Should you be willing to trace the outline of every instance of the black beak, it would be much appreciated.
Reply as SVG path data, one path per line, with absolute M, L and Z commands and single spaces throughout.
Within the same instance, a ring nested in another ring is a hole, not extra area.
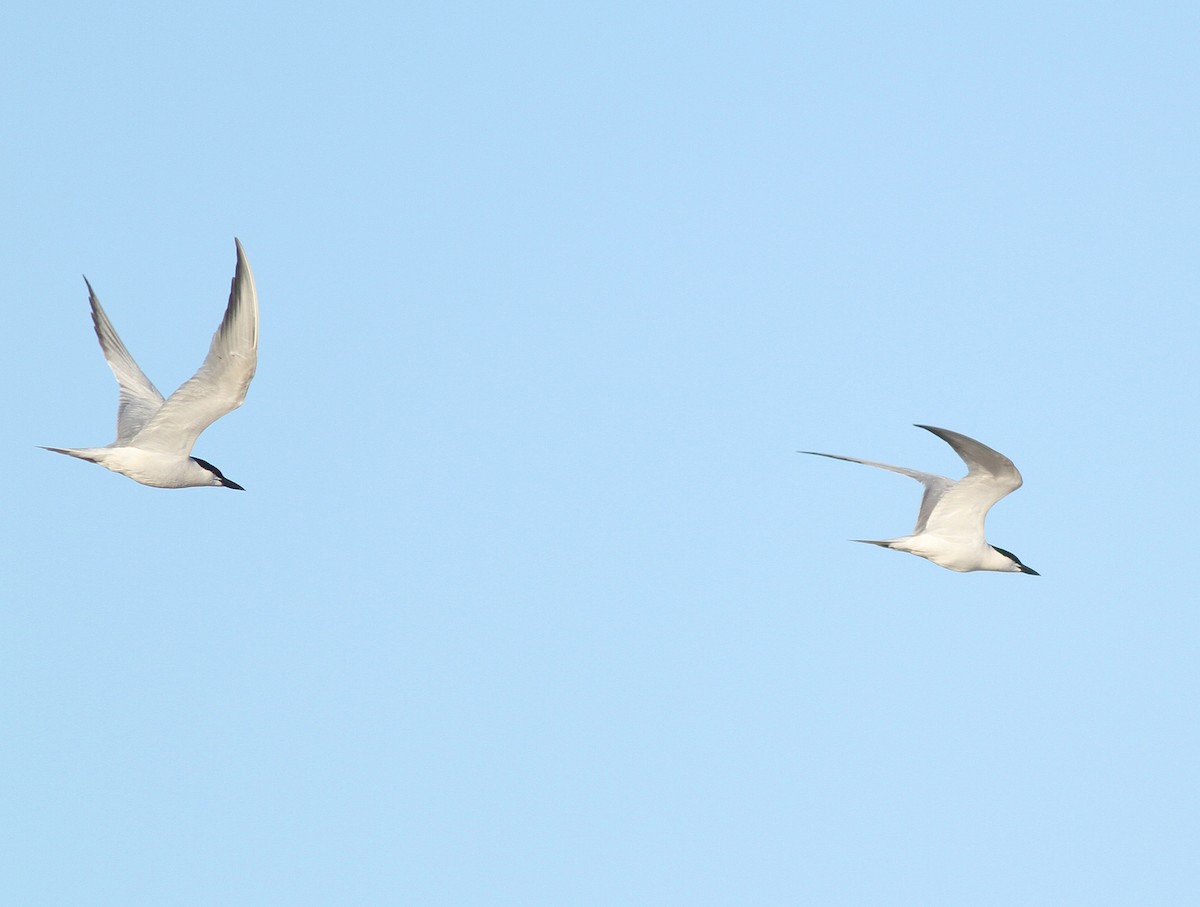
M 1040 576 L 1038 572 L 1022 564 L 1019 565 L 1021 572 L 1031 575 Z
M 223 486 L 231 489 L 244 491 L 245 489 L 240 485 L 226 478 L 221 477 L 221 482 Z

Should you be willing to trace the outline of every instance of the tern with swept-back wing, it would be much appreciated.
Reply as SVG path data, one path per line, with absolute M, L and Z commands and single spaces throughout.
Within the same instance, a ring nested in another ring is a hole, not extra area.
M 925 488 L 915 529 L 911 535 L 888 540 L 853 540 L 915 554 L 945 568 L 960 572 L 980 571 L 1019 572 L 1034 575 L 1038 573 L 1025 565 L 1012 552 L 986 543 L 984 525 L 987 513 L 995 503 L 1022 485 L 1022 479 L 1011 459 L 981 443 L 957 432 L 925 425 L 917 425 L 947 442 L 968 466 L 968 475 L 957 481 L 938 475 L 851 457 L 809 451 L 805 453 L 872 466 L 910 477 L 920 482 Z

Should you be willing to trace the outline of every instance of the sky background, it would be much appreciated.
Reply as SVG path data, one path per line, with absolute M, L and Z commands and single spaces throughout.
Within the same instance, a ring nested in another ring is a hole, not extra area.
M 1196 533 L 1200 14 L 1194 4 L 336 3 L 86 4 L 51 2 L 8 9 L 0 63 L 4 297 L 11 322 L 0 645 L 0 870 L 9 903 L 27 905 L 541 905 L 1184 904 L 1199 900 Z M 87 316 L 85 273 L 133 355 L 165 394 L 199 367 L 226 303 L 237 235 L 246 247 L 261 299 L 260 363 L 245 406 L 208 429 L 194 450 L 248 490 L 160 490 L 36 448 L 111 442 L 118 396 Z M 953 574 L 917 558 L 845 541 L 910 532 L 921 487 L 899 475 L 795 454 L 816 449 L 960 476 L 963 464 L 917 421 L 967 433 L 1013 458 L 1026 484 L 990 514 L 988 536 L 1042 574 Z

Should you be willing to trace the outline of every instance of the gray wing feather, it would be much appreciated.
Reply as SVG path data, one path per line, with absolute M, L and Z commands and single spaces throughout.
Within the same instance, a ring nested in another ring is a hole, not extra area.
M 236 241 L 237 263 L 226 312 L 212 340 L 208 354 L 199 370 L 166 400 L 135 438 L 136 447 L 187 456 L 201 433 L 217 419 L 242 405 L 256 369 L 259 320 L 257 296 L 253 276 L 240 241 Z
M 1018 488 L 1023 484 L 1021 477 L 1013 462 L 1006 456 L 975 440 L 959 433 L 945 429 L 924 425 L 916 425 L 939 437 L 951 446 L 968 467 L 968 475 L 983 474 L 993 477 L 1004 485 L 1010 485 L 1009 492 Z
M 917 425 L 936 435 L 951 446 L 968 467 L 968 474 L 956 483 L 939 501 L 936 513 L 925 517 L 930 531 L 948 537 L 983 538 L 986 515 L 995 503 L 1022 485 L 1020 473 L 1009 458 L 973 439 L 953 431 L 924 425 Z
M 117 421 L 117 436 L 112 446 L 124 446 L 138 433 L 162 406 L 164 398 L 136 363 L 110 322 L 90 284 L 85 277 L 95 331 L 107 362 L 118 383 L 120 391 Z
M 912 478 L 921 483 L 925 489 L 913 534 L 920 534 L 925 528 L 930 515 L 943 495 L 956 484 L 953 480 L 938 475 L 863 459 L 810 451 L 801 451 L 803 453 L 856 463 L 890 471 Z

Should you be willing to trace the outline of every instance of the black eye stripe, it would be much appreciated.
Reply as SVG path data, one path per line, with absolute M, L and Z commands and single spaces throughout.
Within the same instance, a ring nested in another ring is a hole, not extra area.
M 191 457 L 192 460 L 215 475 L 218 479 L 224 479 L 222 472 L 210 463 L 202 459 L 195 457 Z
M 992 545 L 993 549 L 1008 557 L 1020 566 L 1024 566 L 1022 562 L 1012 552 L 994 545 Z

